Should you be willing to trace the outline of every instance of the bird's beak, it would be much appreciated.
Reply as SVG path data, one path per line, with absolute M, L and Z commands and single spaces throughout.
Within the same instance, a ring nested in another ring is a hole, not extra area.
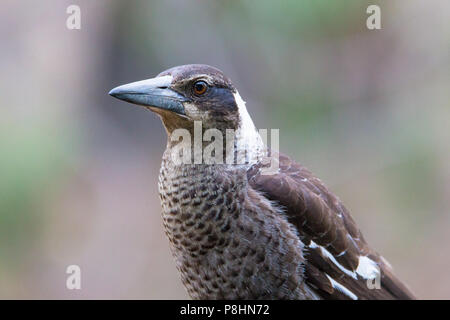
M 185 115 L 185 110 L 182 102 L 189 100 L 182 95 L 169 88 L 172 81 L 172 76 L 162 76 L 154 78 L 131 83 L 116 87 L 109 92 L 109 95 L 122 100 L 135 104 L 144 106 L 153 107 L 174 112 L 180 114 Z

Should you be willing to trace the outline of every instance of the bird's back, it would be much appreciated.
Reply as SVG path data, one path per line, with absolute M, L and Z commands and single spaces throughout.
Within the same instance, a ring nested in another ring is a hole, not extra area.
M 317 178 L 308 170 L 301 165 L 283 154 L 273 153 L 269 159 L 276 158 L 279 167 L 277 171 L 269 175 L 261 174 L 262 170 L 272 161 L 267 159 L 256 164 L 247 171 L 247 177 L 251 187 L 263 193 L 268 199 L 277 203 L 283 207 L 284 216 L 295 228 L 298 233 L 305 248 L 305 280 L 318 294 L 322 299 L 414 299 L 413 295 L 409 290 L 393 273 L 392 268 L 385 259 L 369 246 L 349 212 L 340 200 Z

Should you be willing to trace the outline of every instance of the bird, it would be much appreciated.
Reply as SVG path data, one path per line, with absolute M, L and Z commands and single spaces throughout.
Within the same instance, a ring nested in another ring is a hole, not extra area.
M 398 299 L 416 299 L 408 287 L 395 276 L 392 268 L 386 259 L 369 246 L 346 207 L 325 185 L 306 168 L 286 155 L 268 148 L 255 126 L 237 89 L 225 74 L 215 67 L 201 64 L 189 64 L 171 68 L 152 78 L 115 87 L 108 94 L 118 99 L 147 108 L 160 117 L 168 136 L 166 149 L 163 154 L 158 183 L 163 225 L 181 279 L 191 299 L 333 300 Z M 202 159 L 212 141 L 217 142 L 208 159 Z M 216 141 L 230 132 L 233 138 L 230 143 Z M 197 143 L 183 143 L 179 140 L 192 141 L 192 135 Z M 274 163 L 276 170 L 269 170 Z

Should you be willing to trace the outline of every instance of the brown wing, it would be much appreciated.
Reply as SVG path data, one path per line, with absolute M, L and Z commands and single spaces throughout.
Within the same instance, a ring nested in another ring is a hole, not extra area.
M 284 209 L 287 218 L 296 228 L 307 249 L 306 256 L 305 274 L 307 283 L 311 286 L 325 299 L 414 299 L 412 293 L 394 276 L 390 267 L 383 258 L 368 246 L 361 233 L 347 210 L 336 196 L 330 192 L 320 180 L 315 177 L 307 169 L 283 155 L 279 154 L 279 169 L 274 173 L 269 173 L 268 168 L 272 160 L 277 158 L 275 153 L 271 159 L 267 158 L 250 168 L 247 173 L 249 183 L 255 189 L 261 192 L 269 199 L 277 203 Z M 381 288 L 377 288 L 377 278 L 380 279 Z

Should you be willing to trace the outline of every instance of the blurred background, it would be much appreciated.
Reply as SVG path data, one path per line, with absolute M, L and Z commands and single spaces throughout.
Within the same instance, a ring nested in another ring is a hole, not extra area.
M 188 297 L 180 281 L 163 232 L 157 188 L 157 179 L 166 136 L 159 119 L 151 112 L 111 98 L 107 92 L 118 84 L 149 78 L 170 67 L 190 63 L 210 64 L 224 71 L 239 89 L 258 128 L 280 128 L 280 149 L 308 167 L 336 193 L 351 211 L 369 243 L 391 262 L 396 272 L 421 299 L 450 299 L 450 82 L 450 2 L 445 0 L 349 1 L 285 1 L 277 5 L 272 0 L 212 1 L 138 1 L 84 0 L 60 1 L 2 0 L 0 14 L 0 298 L 115 299 L 176 299 Z M 82 273 L 82 290 L 66 290 L 66 267 L 73 264 L 80 265 Z M 381 6 L 382 30 L 368 30 L 366 9 L 371 3 Z M 72 3 L 81 7 L 81 31 L 66 28 L 67 8 Z

